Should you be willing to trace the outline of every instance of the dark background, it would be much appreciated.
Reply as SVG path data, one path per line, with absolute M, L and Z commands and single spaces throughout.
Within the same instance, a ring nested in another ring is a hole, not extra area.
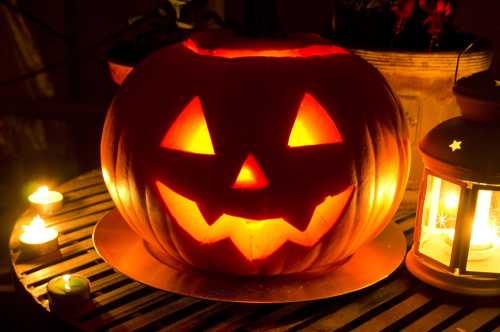
M 107 107 L 118 87 L 110 79 L 105 58 L 106 50 L 120 39 L 129 38 L 148 26 L 139 24 L 133 28 L 127 28 L 128 18 L 150 12 L 167 1 L 156 0 L 87 0 L 83 1 L 69 0 L 0 0 L 0 249 L 0 307 L 7 322 L 0 328 L 7 331 L 65 329 L 47 315 L 22 291 L 18 291 L 11 272 L 7 245 L 10 232 L 16 215 L 26 208 L 25 198 L 40 182 L 55 184 L 99 166 L 98 145 L 102 123 Z M 458 0 L 454 23 L 458 30 L 474 33 L 500 45 L 500 0 Z M 285 22 L 289 29 L 313 32 L 324 32 L 331 22 L 333 0 L 283 1 L 276 1 L 286 17 Z M 221 15 L 237 20 L 241 18 L 243 7 L 241 1 L 231 0 L 225 6 L 223 0 L 212 0 L 205 3 Z

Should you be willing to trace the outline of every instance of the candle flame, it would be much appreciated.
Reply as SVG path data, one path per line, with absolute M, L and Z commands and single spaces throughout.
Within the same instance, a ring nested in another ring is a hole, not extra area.
M 458 206 L 459 202 L 459 194 L 453 191 L 450 191 L 446 193 L 444 200 L 444 207 L 449 210 L 456 210 Z
M 46 196 L 48 194 L 49 190 L 48 186 L 40 186 L 36 191 L 35 193 L 39 195 Z
M 37 214 L 29 225 L 22 225 L 23 232 L 21 235 L 20 240 L 25 243 L 32 244 L 38 244 L 47 242 L 57 237 L 58 232 L 51 228 L 47 228 L 43 219 Z
M 30 200 L 42 204 L 47 204 L 51 203 L 51 194 L 49 190 L 48 186 L 41 186 L 30 196 Z
M 64 283 L 64 289 L 67 290 L 71 290 L 71 288 L 69 282 L 69 281 L 71 277 L 69 274 L 66 274 L 62 276 Z
M 36 215 L 33 219 L 31 223 L 28 225 L 22 225 L 24 232 L 29 233 L 33 232 L 35 233 L 43 231 L 47 228 L 46 227 L 44 220 L 38 215 Z
M 497 240 L 496 231 L 496 227 L 490 221 L 490 208 L 492 200 L 492 191 L 486 190 L 480 190 L 478 193 L 476 208 L 473 224 L 471 238 L 470 242 L 471 246 L 486 245 L 492 245 L 496 244 Z

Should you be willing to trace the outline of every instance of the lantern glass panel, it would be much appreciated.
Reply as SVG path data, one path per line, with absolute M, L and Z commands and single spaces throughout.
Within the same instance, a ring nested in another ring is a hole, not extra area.
M 480 190 L 478 192 L 474 215 L 473 223 L 466 270 L 473 272 L 500 273 L 500 236 L 499 232 L 500 228 L 500 191 Z
M 461 186 L 432 175 L 428 175 L 427 180 L 426 192 L 424 202 L 422 213 L 421 234 L 419 244 L 419 252 L 445 265 L 450 265 L 457 216 L 461 192 Z

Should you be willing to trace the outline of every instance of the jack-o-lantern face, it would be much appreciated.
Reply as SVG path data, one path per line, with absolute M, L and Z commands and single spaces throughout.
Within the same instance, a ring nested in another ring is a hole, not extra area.
M 203 35 L 191 41 L 164 49 L 149 59 L 130 75 L 112 104 L 103 133 L 102 154 L 103 170 L 108 188 L 121 213 L 130 226 L 152 246 L 177 260 L 202 269 L 240 274 L 278 274 L 325 270 L 347 259 L 357 248 L 380 232 L 396 209 L 408 171 L 407 134 L 399 107 L 383 78 L 369 65 L 339 48 L 304 39 L 293 45 L 288 42 L 270 47 L 265 44 L 241 49 L 240 40 L 226 48 L 201 47 L 210 39 Z
M 310 182 L 298 190 L 301 197 L 296 198 L 288 194 L 290 201 L 280 199 L 288 182 L 295 182 L 294 178 L 287 179 L 283 177 L 270 181 L 252 152 L 248 152 L 245 158 L 235 171 L 228 173 L 229 177 L 237 174 L 229 189 L 221 186 L 213 185 L 208 195 L 217 198 L 212 199 L 201 194 L 193 193 L 202 202 L 210 201 L 210 205 L 200 204 L 186 197 L 169 187 L 168 179 L 156 181 L 157 187 L 167 209 L 177 223 L 190 235 L 201 243 L 213 243 L 229 238 L 243 255 L 250 261 L 266 258 L 288 241 L 304 246 L 310 247 L 316 244 L 326 232 L 332 228 L 340 216 L 351 196 L 353 186 L 346 183 L 346 187 L 322 197 L 310 188 L 318 186 Z M 288 139 L 288 153 L 293 154 L 293 149 L 321 145 L 343 144 L 342 136 L 331 117 L 312 95 L 306 93 L 302 99 Z M 160 144 L 162 148 L 217 158 L 199 97 L 194 97 L 183 110 L 169 129 Z M 343 156 L 341 150 L 337 157 L 324 146 L 322 153 L 329 154 L 334 160 Z M 315 196 L 313 204 L 304 197 Z M 207 167 L 216 167 L 217 163 L 213 160 Z M 225 174 L 219 174 L 220 178 L 226 178 Z

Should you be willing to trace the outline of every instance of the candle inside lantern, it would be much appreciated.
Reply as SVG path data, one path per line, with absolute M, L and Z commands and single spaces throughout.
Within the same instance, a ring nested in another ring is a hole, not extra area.
M 90 297 L 90 282 L 86 277 L 75 274 L 64 274 L 64 275 L 56 277 L 50 280 L 47 285 L 47 289 L 49 300 L 49 305 L 51 310 L 62 314 L 69 315 L 76 313 L 81 309 L 83 305 L 87 304 Z
M 496 225 L 492 224 L 490 217 L 490 208 L 492 201 L 492 191 L 486 190 L 479 190 L 478 194 L 476 207 L 471 236 L 470 245 L 471 249 L 490 248 L 498 244 L 498 237 L 496 233 Z
M 500 228 L 500 191 L 496 190 L 478 190 L 474 214 L 473 223 L 470 241 L 470 245 L 466 267 L 468 271 L 479 271 L 487 273 L 500 273 L 500 238 L 499 234 Z
M 455 229 L 458 211 L 458 207 L 460 203 L 460 197 L 461 189 L 459 185 L 434 176 L 429 176 L 427 182 L 427 189 L 425 197 L 423 213 L 422 234 L 419 249 L 420 252 L 446 265 L 450 264 L 451 254 L 451 250 L 455 235 Z
M 492 203 L 492 191 L 486 190 L 479 190 L 478 193 L 476 207 L 473 220 L 472 229 L 470 240 L 470 251 L 484 251 L 500 245 L 500 239 L 497 234 L 497 228 L 493 220 L 494 219 L 490 214 L 490 207 Z M 483 259 L 488 257 L 484 252 L 478 256 L 476 252 L 469 255 L 469 259 Z M 454 230 L 449 230 L 447 234 L 450 243 L 452 243 L 455 235 Z M 454 209 L 458 209 L 458 198 L 456 202 Z M 447 202 L 445 198 L 445 206 Z
M 44 220 L 38 215 L 36 215 L 29 225 L 22 225 L 23 232 L 21 234 L 19 239 L 22 245 L 23 250 L 27 256 L 35 256 L 47 254 L 58 249 L 58 231 L 53 228 L 46 227 Z
M 30 203 L 35 210 L 40 214 L 45 215 L 49 215 L 55 212 L 61 208 L 63 200 L 63 196 L 60 192 L 48 190 L 50 189 L 46 186 L 41 186 L 33 193 L 28 197 Z
M 429 175 L 427 190 L 424 203 L 423 215 L 422 234 L 419 248 L 420 252 L 446 265 L 450 263 L 453 244 L 457 234 L 455 230 L 461 194 L 460 186 L 451 182 Z M 500 264 L 500 238 L 498 231 L 500 204 L 500 197 L 491 190 L 478 190 L 475 207 L 468 207 L 474 211 L 468 222 L 472 222 L 467 262 L 480 264 L 484 270 L 485 264 L 490 265 Z

